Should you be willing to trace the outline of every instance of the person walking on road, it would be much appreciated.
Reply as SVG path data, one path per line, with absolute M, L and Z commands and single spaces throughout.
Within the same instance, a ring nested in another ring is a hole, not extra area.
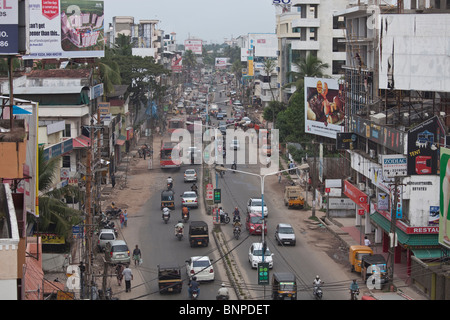
M 278 175 L 278 183 L 282 183 L 281 182 L 282 175 L 281 172 L 278 172 L 277 177 Z
M 120 262 L 116 267 L 116 271 L 117 275 L 118 285 L 121 286 L 122 281 L 123 277 L 123 273 L 124 267 Z
M 127 227 L 128 215 L 127 210 L 125 209 L 123 214 L 124 218 L 124 226 Z
M 130 292 L 131 290 L 131 280 L 133 280 L 133 276 L 132 271 L 129 267 L 129 264 L 127 264 L 125 269 L 122 272 L 125 282 L 126 289 L 125 292 Z
M 119 219 L 121 227 L 122 229 L 124 225 L 124 216 L 123 212 L 120 212 Z
M 135 263 L 135 266 L 139 264 L 141 259 L 141 252 L 139 248 L 138 249 L 138 245 L 136 245 L 135 249 L 133 251 L 133 259 Z

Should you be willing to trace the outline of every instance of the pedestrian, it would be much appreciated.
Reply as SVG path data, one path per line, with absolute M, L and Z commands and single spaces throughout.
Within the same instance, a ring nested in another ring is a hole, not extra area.
M 119 217 L 119 219 L 120 223 L 122 229 L 124 225 L 124 215 L 122 211 L 121 210 Z
M 123 214 L 124 218 L 124 226 L 127 227 L 128 215 L 127 210 L 125 209 Z
M 124 292 L 128 292 L 131 291 L 131 280 L 133 280 L 133 276 L 132 271 L 129 267 L 129 264 L 127 264 L 125 269 L 122 272 L 125 281 L 126 291 Z
M 282 175 L 281 172 L 278 172 L 277 177 L 278 175 L 278 183 L 282 183 L 281 182 Z
M 116 182 L 115 181 L 115 177 L 114 173 L 111 173 L 110 177 L 111 179 L 112 188 L 114 188 Z
M 124 267 L 123 265 L 119 263 L 116 267 L 116 271 L 118 283 L 119 286 L 121 286 L 122 281 L 123 277 L 123 273 Z
M 367 236 L 365 236 L 364 241 L 364 245 L 366 246 L 370 246 L 371 244 L 371 243 Z
M 139 248 L 138 249 L 138 245 L 136 245 L 135 249 L 133 251 L 133 259 L 135 262 L 135 266 L 139 264 L 141 259 L 141 252 Z

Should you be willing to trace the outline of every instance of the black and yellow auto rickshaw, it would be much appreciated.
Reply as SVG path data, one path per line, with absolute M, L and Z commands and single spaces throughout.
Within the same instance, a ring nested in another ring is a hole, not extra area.
M 380 281 L 379 284 L 381 285 L 387 282 L 388 277 L 387 268 L 387 264 L 386 260 L 384 256 L 380 254 L 374 254 L 372 255 L 367 255 L 362 257 L 361 264 L 361 276 L 364 281 L 367 281 L 372 275 L 372 285 L 376 285 L 378 280 Z M 380 289 L 382 288 L 377 288 Z
M 208 246 L 209 240 L 208 225 L 203 221 L 192 221 L 189 225 L 189 242 L 191 247 L 198 246 Z
M 272 279 L 272 300 L 297 300 L 297 289 L 296 278 L 294 274 L 286 272 L 280 273 L 278 272 L 273 274 Z
M 165 208 L 163 207 L 167 207 L 170 209 L 175 209 L 174 191 L 170 190 L 165 190 L 161 192 L 161 209 Z
M 164 265 L 158 265 L 158 282 L 159 290 L 160 294 L 167 293 L 181 293 L 182 289 L 181 268 L 173 264 L 168 264 Z

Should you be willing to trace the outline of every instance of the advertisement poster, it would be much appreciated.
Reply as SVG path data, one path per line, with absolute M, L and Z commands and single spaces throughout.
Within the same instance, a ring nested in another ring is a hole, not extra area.
M 6 1 L 6 0 L 2 2 L 0 18 L 0 55 L 17 54 L 19 49 L 18 29 L 19 15 L 19 1 Z
M 450 249 L 450 221 L 449 217 L 450 195 L 450 149 L 446 148 L 440 148 L 440 204 L 439 227 L 439 243 L 444 246 Z
M 29 13 L 30 21 L 29 30 L 30 54 L 23 57 L 25 59 L 75 58 L 104 57 L 104 0 L 29 0 Z
M 181 73 L 182 71 L 182 57 L 181 53 L 176 53 L 173 57 L 171 63 L 171 70 L 175 73 Z
M 336 134 L 344 131 L 345 104 L 342 90 L 340 90 L 338 82 L 336 79 L 328 78 L 312 78 L 304 77 L 305 95 L 305 132 L 317 135 L 336 139 Z
M 438 117 L 434 117 L 409 130 L 408 135 L 408 175 L 415 175 L 438 174 L 439 147 L 445 145 L 445 131 Z
M 225 68 L 227 67 L 228 60 L 229 58 L 222 57 L 220 58 L 215 58 L 215 68 L 220 68 L 218 69 Z
M 192 39 L 188 39 L 184 41 L 185 49 L 185 51 L 190 50 L 195 54 L 201 55 L 202 53 L 202 40 Z

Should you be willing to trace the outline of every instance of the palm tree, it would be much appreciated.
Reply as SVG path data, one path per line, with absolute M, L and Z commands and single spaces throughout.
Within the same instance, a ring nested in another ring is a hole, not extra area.
M 73 187 L 67 186 L 63 188 L 49 191 L 53 183 L 60 158 L 53 158 L 49 160 L 44 160 L 44 151 L 42 147 L 38 149 L 39 194 L 39 231 L 50 231 L 51 226 L 53 227 L 51 231 L 63 236 L 64 236 L 67 240 L 73 226 L 81 222 L 81 211 L 73 209 L 67 206 L 68 205 L 60 200 L 63 197 L 69 195 L 73 197 L 78 196 L 78 189 Z
M 309 55 L 304 58 L 298 58 L 293 64 L 297 67 L 299 71 L 291 71 L 287 73 L 288 79 L 290 76 L 293 80 L 282 87 L 285 88 L 290 87 L 294 85 L 297 88 L 296 91 L 303 90 L 304 84 L 304 77 L 324 77 L 323 71 L 329 67 L 328 63 L 323 63 L 320 59 L 315 56 L 311 54 L 307 54 Z
M 187 50 L 184 55 L 183 60 L 183 66 L 186 66 L 187 70 L 187 82 L 190 83 L 191 75 L 191 69 L 196 66 L 197 62 L 196 57 L 193 51 L 191 50 Z
M 275 70 L 276 64 L 275 60 L 270 59 L 266 59 L 264 62 L 264 70 L 269 80 L 269 89 L 272 95 L 272 101 L 276 101 L 275 100 L 274 94 L 271 87 L 271 75 L 274 70 Z

